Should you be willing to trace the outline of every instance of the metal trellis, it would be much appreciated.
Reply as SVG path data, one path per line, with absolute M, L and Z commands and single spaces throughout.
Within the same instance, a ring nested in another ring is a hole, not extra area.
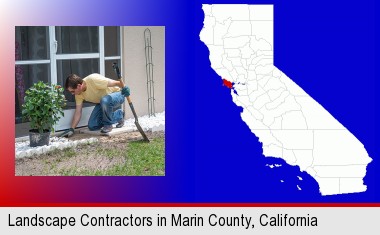
M 155 116 L 155 104 L 154 89 L 153 70 L 152 51 L 151 36 L 151 32 L 149 28 L 146 28 L 144 32 L 145 49 L 146 67 L 147 83 L 148 103 L 148 111 L 149 117 L 154 116 Z

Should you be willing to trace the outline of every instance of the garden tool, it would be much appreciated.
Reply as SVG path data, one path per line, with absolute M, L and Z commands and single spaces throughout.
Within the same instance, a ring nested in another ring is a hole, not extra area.
M 138 118 L 135 111 L 130 95 L 126 96 L 126 97 L 132 112 L 135 119 L 135 122 L 134 122 L 136 126 L 143 138 L 145 142 L 150 142 L 143 130 L 138 121 Z M 121 84 L 121 87 L 125 87 L 124 83 L 122 79 L 120 71 L 118 66 L 117 63 L 113 63 L 113 65 L 112 66 Z

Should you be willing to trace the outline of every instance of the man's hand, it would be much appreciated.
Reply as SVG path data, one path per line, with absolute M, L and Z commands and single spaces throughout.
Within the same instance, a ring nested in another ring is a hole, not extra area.
M 60 137 L 67 137 L 67 138 L 72 136 L 74 133 L 74 129 L 72 128 L 70 128 L 68 129 L 59 135 L 57 136 Z
M 121 93 L 123 95 L 126 97 L 129 97 L 130 95 L 130 88 L 127 86 L 126 86 L 122 88 Z

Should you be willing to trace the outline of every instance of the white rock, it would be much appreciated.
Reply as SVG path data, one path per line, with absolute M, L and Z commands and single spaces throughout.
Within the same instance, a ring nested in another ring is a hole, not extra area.
M 61 149 L 67 148 L 74 147 L 80 144 L 84 144 L 88 143 L 90 144 L 98 142 L 98 138 L 81 139 L 83 140 L 72 141 L 66 138 L 60 137 L 50 137 L 50 146 L 35 147 L 33 148 L 29 146 L 29 141 L 15 142 L 15 154 L 17 158 L 29 157 L 35 154 L 47 153 L 56 149 L 63 150 Z M 165 112 L 160 113 L 156 113 L 155 116 L 149 117 L 148 115 L 139 117 L 139 123 L 142 127 L 144 131 L 150 130 L 154 132 L 157 131 L 165 131 Z M 134 122 L 134 118 L 125 120 L 125 127 L 127 132 L 138 131 Z

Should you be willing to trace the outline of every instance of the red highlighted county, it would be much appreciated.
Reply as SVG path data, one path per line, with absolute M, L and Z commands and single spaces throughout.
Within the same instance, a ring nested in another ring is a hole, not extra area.
M 223 78 L 223 85 L 231 89 L 232 89 L 233 85 L 233 83 Z

